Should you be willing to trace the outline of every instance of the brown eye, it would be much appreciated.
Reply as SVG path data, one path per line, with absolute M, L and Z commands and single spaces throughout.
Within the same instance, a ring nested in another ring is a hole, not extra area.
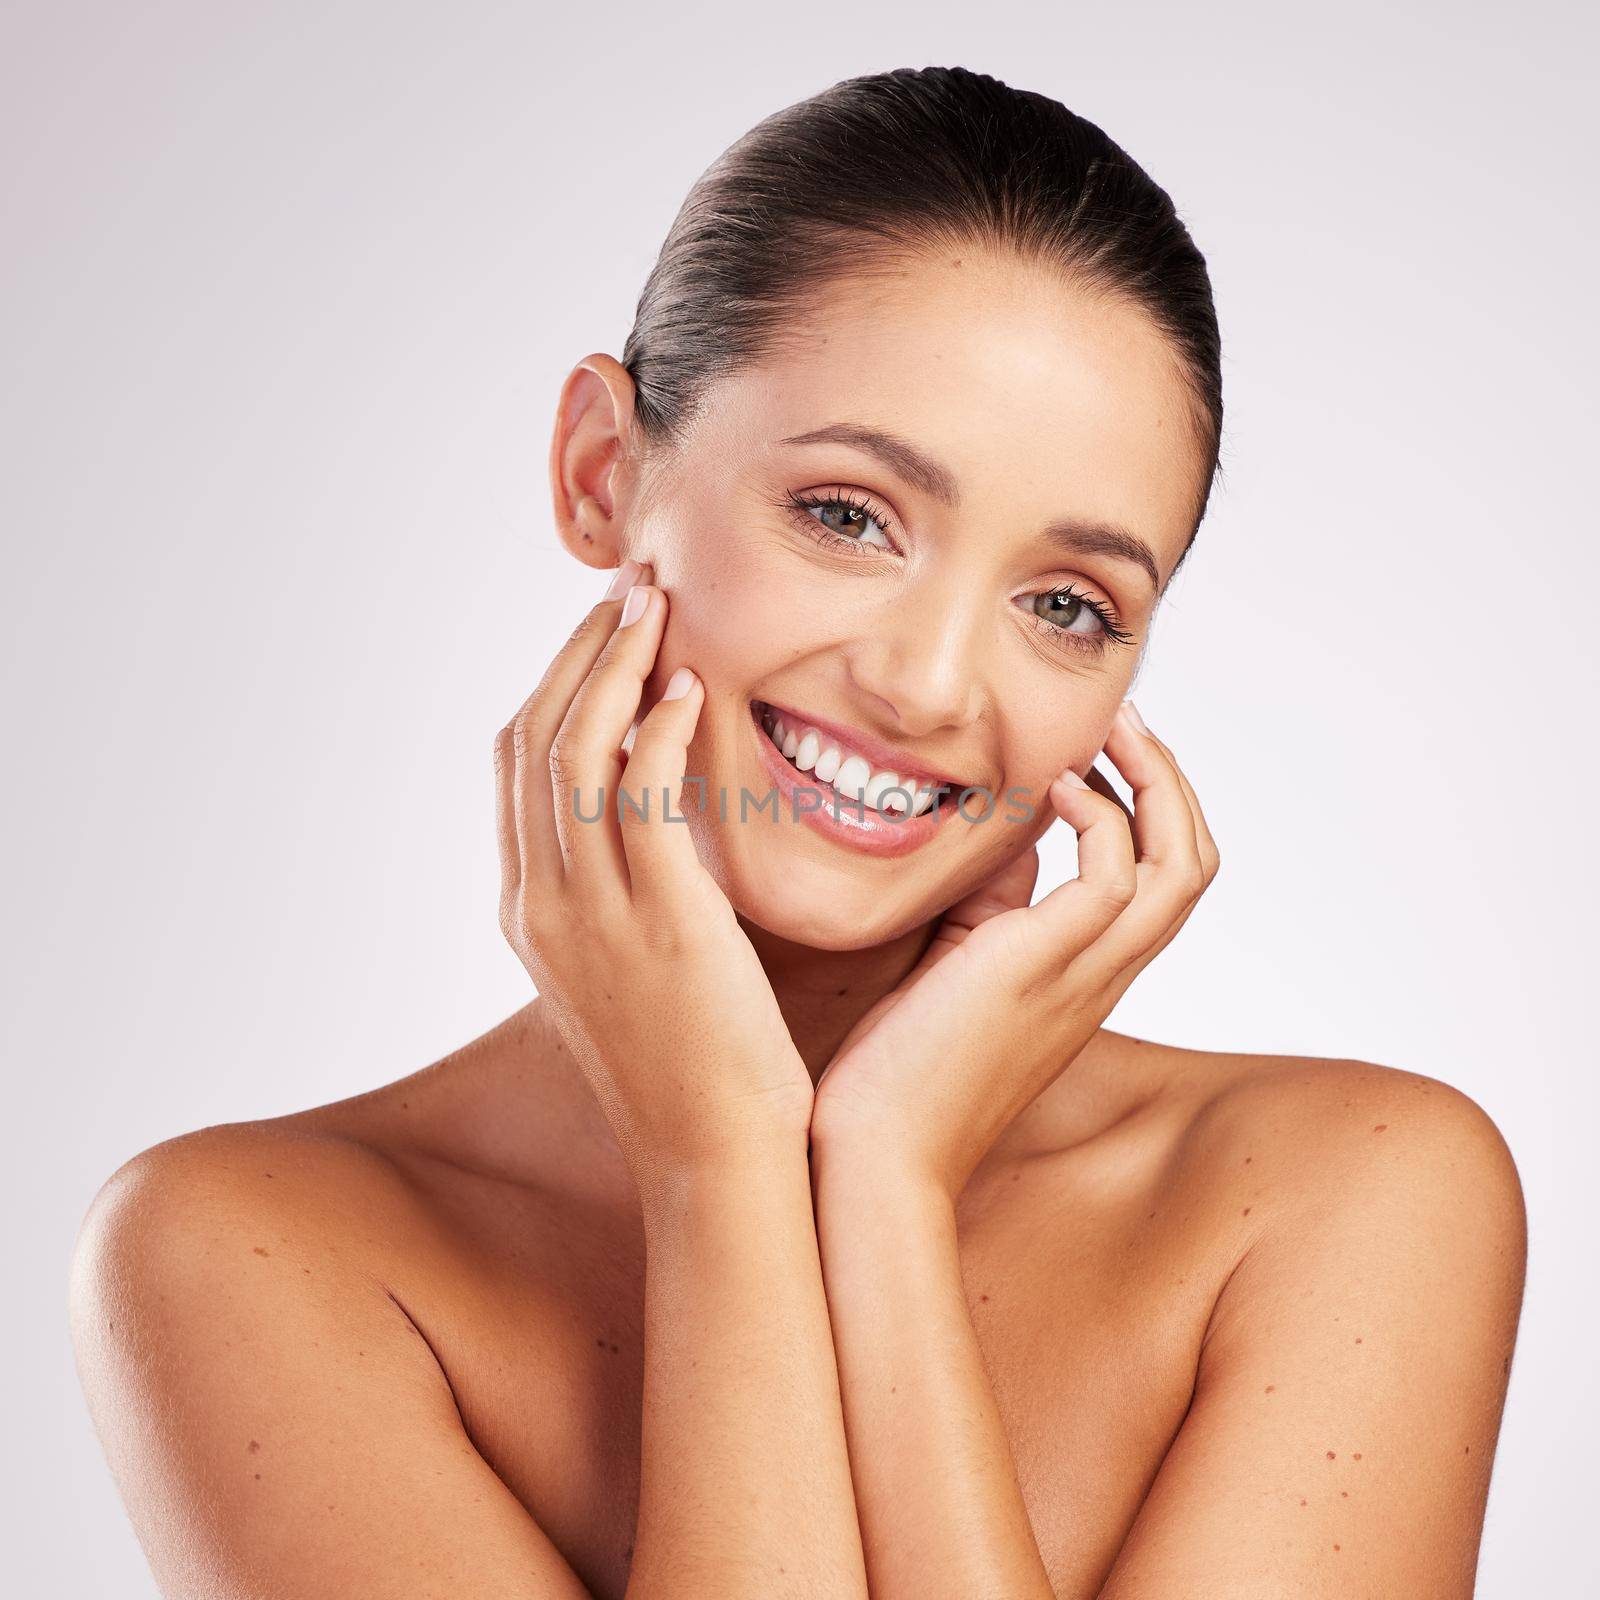
M 829 499 L 811 503 L 810 510 L 813 517 L 831 532 L 852 542 L 887 549 L 893 549 L 878 519 L 864 507 L 839 499 Z
M 1122 627 L 1114 609 L 1110 604 L 1065 587 L 1021 598 L 1036 630 L 1049 639 L 1077 650 L 1101 653 L 1113 645 L 1133 645 L 1136 635 Z
M 827 493 L 789 491 L 782 503 L 806 534 L 825 547 L 843 553 L 866 556 L 869 552 L 880 550 L 898 554 L 897 547 L 889 536 L 893 524 L 888 515 L 866 496 L 835 490 Z
M 1032 608 L 1036 615 L 1056 625 L 1066 632 L 1089 633 L 1105 631 L 1104 619 L 1095 607 L 1082 597 L 1067 591 L 1054 591 L 1033 597 Z

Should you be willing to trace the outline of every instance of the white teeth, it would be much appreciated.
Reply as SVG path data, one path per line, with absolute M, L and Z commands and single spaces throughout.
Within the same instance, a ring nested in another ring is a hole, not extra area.
M 932 807 L 937 797 L 935 783 L 921 784 L 890 771 L 874 771 L 865 758 L 825 743 L 817 731 L 802 724 L 791 725 L 771 709 L 762 710 L 761 723 L 784 756 L 801 771 L 813 772 L 820 781 L 831 784 L 838 793 L 890 815 L 922 815 Z M 906 796 L 911 795 L 909 807 Z
M 872 775 L 870 767 L 864 758 L 851 753 L 843 762 L 833 781 L 833 785 L 840 793 L 857 800 L 863 799 L 866 786 Z
M 875 805 L 879 810 L 899 816 L 906 811 L 906 796 L 908 791 L 915 799 L 915 784 L 902 784 L 899 773 L 874 773 L 867 787 L 866 798 L 867 805 Z

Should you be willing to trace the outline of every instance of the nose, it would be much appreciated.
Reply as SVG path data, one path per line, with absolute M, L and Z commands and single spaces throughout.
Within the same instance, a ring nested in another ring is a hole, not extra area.
M 864 696 L 879 703 L 883 715 L 903 735 L 914 738 L 968 726 L 977 718 L 983 695 L 985 623 L 969 594 L 967 602 L 950 590 L 912 594 L 909 585 L 873 615 L 847 657 L 852 682 Z

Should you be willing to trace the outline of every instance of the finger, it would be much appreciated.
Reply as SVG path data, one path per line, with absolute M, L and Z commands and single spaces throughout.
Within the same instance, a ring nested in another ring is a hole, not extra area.
M 1193 813 L 1174 763 L 1159 744 L 1132 719 L 1125 702 L 1114 721 L 1104 749 L 1133 789 L 1133 834 L 1138 852 L 1139 903 L 1127 920 L 1123 933 L 1144 937 L 1146 944 L 1154 943 L 1205 886 Z
M 1208 884 L 1215 877 L 1220 865 L 1220 851 L 1212 834 L 1192 785 L 1169 748 L 1157 735 L 1150 735 L 1172 763 L 1193 814 L 1197 844 Z
M 1134 955 L 1121 970 L 1107 973 L 1108 987 L 1115 1003 L 1137 974 L 1167 947 L 1186 923 L 1205 889 L 1215 876 L 1220 864 L 1220 855 L 1193 788 L 1166 743 L 1147 729 L 1145 735 L 1155 743 L 1171 766 L 1191 812 L 1202 876 L 1197 890 L 1158 933 L 1153 943 Z
M 634 904 L 642 913 L 680 917 L 694 910 L 708 882 L 715 888 L 699 859 L 687 821 L 685 804 L 688 751 L 704 702 L 704 684 L 688 666 L 679 666 L 670 678 L 662 697 L 639 722 L 627 768 L 627 795 L 619 813 L 619 826 Z
M 1197 857 L 1193 814 L 1171 759 L 1149 731 L 1141 728 L 1128 713 L 1129 702 L 1124 701 L 1113 721 L 1103 749 L 1132 790 L 1134 839 L 1142 862 L 1189 861 Z
M 1041 970 L 1035 976 L 1047 979 L 1057 975 L 1064 966 L 1101 937 L 1132 902 L 1138 887 L 1135 846 L 1124 810 L 1115 800 L 1074 779 L 1076 773 L 1054 781 L 1048 792 L 1058 815 L 1076 832 L 1078 843 L 1078 876 L 1050 891 L 1027 911 L 1031 926 L 1041 930 Z
M 493 746 L 493 760 L 496 797 L 496 825 L 501 874 L 501 904 L 503 912 L 517 893 L 522 875 L 519 838 L 515 805 L 515 754 L 514 741 L 509 724 L 497 731 Z
M 630 592 L 612 636 L 574 698 L 552 746 L 551 771 L 558 832 L 569 877 L 598 893 L 628 886 L 629 869 L 617 817 L 624 766 L 630 771 L 630 790 L 638 786 L 631 752 L 625 760 L 621 747 L 640 708 L 646 684 L 655 665 L 669 607 L 665 592 L 651 585 L 637 585 Z
M 1096 766 L 1092 766 L 1085 776 L 1087 781 L 1092 789 L 1110 799 L 1123 813 L 1131 832 L 1134 820 L 1132 811 L 1122 799 L 1104 773 Z
M 925 970 L 959 947 L 976 928 L 1009 911 L 1027 908 L 1031 902 L 1041 864 L 1036 843 L 1007 863 L 946 911 L 918 965 Z
M 512 800 L 518 835 L 521 875 L 524 881 L 556 882 L 565 871 L 555 824 L 549 767 L 549 749 L 576 692 L 611 636 L 622 602 L 609 594 L 588 611 L 546 670 L 537 687 L 503 730 L 510 747 L 514 772 Z M 638 570 L 637 563 L 625 563 L 614 588 Z

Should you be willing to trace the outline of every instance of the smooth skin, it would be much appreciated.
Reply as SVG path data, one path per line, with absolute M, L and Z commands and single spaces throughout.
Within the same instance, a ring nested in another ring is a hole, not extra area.
M 146 1150 L 110 1178 L 87 1215 L 73 1268 L 74 1337 L 89 1404 L 136 1529 L 167 1596 L 799 1597 L 1468 1597 L 1524 1285 L 1525 1219 L 1515 1164 L 1489 1117 L 1444 1082 L 1372 1063 L 1182 1051 L 1104 1028 L 1122 992 L 1181 929 L 1219 869 L 1212 829 L 1172 750 L 1122 704 L 1192 520 L 1196 473 L 1184 386 L 1143 314 L 977 250 L 841 282 L 817 303 L 803 346 L 723 383 L 691 434 L 666 458 L 641 449 L 629 375 L 605 355 L 580 362 L 564 388 L 550 459 L 558 528 L 580 559 L 618 574 L 495 742 L 504 929 L 539 997 L 479 1041 L 374 1093 L 264 1122 L 205 1129 Z M 725 826 L 683 789 L 681 822 L 628 809 L 579 825 L 573 797 L 675 787 L 685 772 L 764 791 L 750 700 L 798 704 L 914 751 L 924 762 L 1039 801 L 1025 823 L 948 823 L 909 858 L 874 860 L 803 828 Z M 1094 645 L 1081 608 L 1065 641 L 1027 603 L 1063 583 L 1113 605 L 1131 643 Z M 785 443 L 842 418 L 887 429 L 922 453 L 895 463 L 840 441 Z M 1041 534 L 1060 519 L 1135 530 L 1156 567 Z M 1057 820 L 1078 834 L 1078 876 L 1035 899 L 1038 838 Z M 853 516 L 786 505 L 787 491 L 848 492 Z

